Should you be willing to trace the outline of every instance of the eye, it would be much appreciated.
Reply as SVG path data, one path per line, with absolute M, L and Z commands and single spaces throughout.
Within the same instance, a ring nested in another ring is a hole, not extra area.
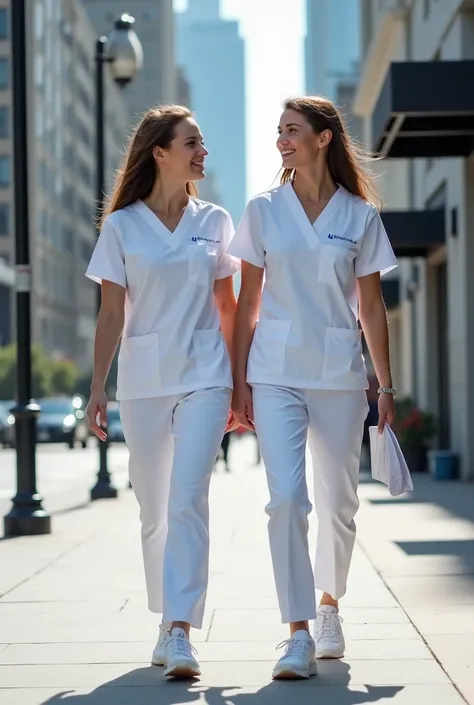
M 296 133 L 297 132 L 296 128 L 290 128 L 289 131 L 290 134 Z

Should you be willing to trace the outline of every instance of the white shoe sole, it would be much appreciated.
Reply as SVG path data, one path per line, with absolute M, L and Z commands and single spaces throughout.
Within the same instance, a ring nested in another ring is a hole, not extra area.
M 164 677 L 169 677 L 177 679 L 189 679 L 201 675 L 201 671 L 198 667 L 194 667 L 187 664 L 178 664 L 166 669 L 164 673 Z
M 152 659 L 151 663 L 154 667 L 155 666 L 161 667 L 165 665 L 165 663 L 164 659 Z
M 307 671 L 299 671 L 295 669 L 285 668 L 277 672 L 273 672 L 272 677 L 273 680 L 292 680 L 307 679 L 313 676 L 316 676 L 318 672 L 316 662 L 313 662 Z
M 326 650 L 316 651 L 316 659 L 340 659 L 344 657 L 344 649 L 340 650 Z

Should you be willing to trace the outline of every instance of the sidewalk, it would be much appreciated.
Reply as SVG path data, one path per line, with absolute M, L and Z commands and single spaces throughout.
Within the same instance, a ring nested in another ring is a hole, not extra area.
M 211 571 L 207 613 L 203 630 L 192 634 L 204 672 L 200 680 L 190 683 L 166 683 L 161 669 L 148 666 L 157 633 L 157 619 L 146 610 L 136 502 L 131 492 L 122 491 L 121 498 L 55 517 L 53 536 L 0 541 L 0 705 L 176 705 L 187 702 L 214 705 L 359 705 L 376 702 L 397 705 L 457 705 L 474 702 L 473 673 L 474 618 L 473 557 L 474 529 L 474 488 L 437 486 L 422 481 L 416 503 L 391 499 L 383 487 L 364 482 L 361 486 L 360 535 L 343 610 L 348 646 L 345 661 L 320 661 L 320 676 L 304 682 L 272 683 L 270 679 L 278 642 L 288 637 L 286 627 L 279 622 L 263 510 L 267 497 L 263 469 L 253 467 L 254 446 L 249 438 L 231 447 L 232 474 L 216 473 L 212 481 Z M 459 694 L 452 680 L 463 690 L 466 700 Z M 453 497 L 451 509 L 446 506 L 447 497 Z

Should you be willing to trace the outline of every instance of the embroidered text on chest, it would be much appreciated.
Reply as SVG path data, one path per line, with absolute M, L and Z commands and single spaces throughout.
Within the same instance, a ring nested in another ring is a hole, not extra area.
M 196 242 L 203 241 L 216 244 L 220 244 L 222 242 L 220 241 L 211 239 L 203 237 L 198 237 L 194 236 L 191 238 L 192 242 Z
M 349 242 L 353 244 L 357 244 L 357 241 L 354 240 L 350 238 L 334 234 L 328 234 L 327 238 L 333 240 L 335 239 Z

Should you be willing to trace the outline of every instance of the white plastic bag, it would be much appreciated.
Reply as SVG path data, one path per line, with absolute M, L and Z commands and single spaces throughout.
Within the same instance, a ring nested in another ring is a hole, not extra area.
M 397 496 L 405 492 L 413 491 L 413 486 L 409 470 L 396 437 L 389 425 L 385 424 L 383 433 L 379 435 L 377 426 L 369 426 L 372 478 L 388 486 L 389 491 L 392 496 Z

